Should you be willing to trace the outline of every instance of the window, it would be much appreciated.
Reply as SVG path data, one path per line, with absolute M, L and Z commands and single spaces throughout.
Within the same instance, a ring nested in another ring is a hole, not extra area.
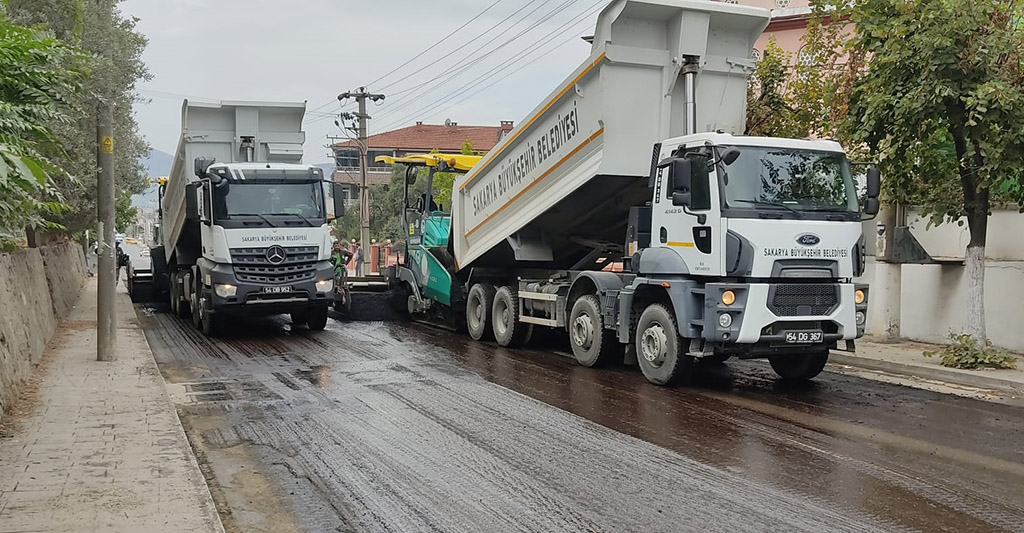
M 338 168 L 359 168 L 359 151 L 353 148 L 335 149 L 335 161 Z
M 220 220 L 229 219 L 233 216 L 251 216 L 298 215 L 308 218 L 323 218 L 323 209 L 322 186 L 320 182 L 306 183 L 261 183 L 257 182 L 241 183 L 235 182 L 224 188 L 215 188 L 215 217 Z
M 393 152 L 389 150 L 372 150 L 372 149 L 368 151 L 368 168 L 389 168 L 391 165 L 381 162 L 377 162 L 376 159 L 379 156 L 392 156 Z
M 740 155 L 727 169 L 728 181 L 724 188 L 726 207 L 741 208 L 775 207 L 789 210 L 812 211 L 857 212 L 858 206 L 855 186 L 847 159 L 843 153 L 780 148 L 738 147 Z

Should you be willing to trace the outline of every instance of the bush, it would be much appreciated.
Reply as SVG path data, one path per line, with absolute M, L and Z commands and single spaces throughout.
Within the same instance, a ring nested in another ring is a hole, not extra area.
M 1008 350 L 994 346 L 989 342 L 980 343 L 968 334 L 960 333 L 950 333 L 949 337 L 953 342 L 936 351 L 928 351 L 924 352 L 925 357 L 940 356 L 942 366 L 963 369 L 976 369 L 984 367 L 1003 369 L 1016 367 L 1016 357 Z

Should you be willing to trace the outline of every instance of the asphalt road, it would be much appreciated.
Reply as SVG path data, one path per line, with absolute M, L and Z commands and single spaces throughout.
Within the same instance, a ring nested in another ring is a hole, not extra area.
M 245 531 L 1024 531 L 1024 411 L 1018 408 L 826 372 L 812 383 L 797 387 L 780 382 L 763 362 L 742 362 L 708 367 L 689 386 L 662 388 L 649 385 L 635 368 L 587 370 L 562 355 L 558 341 L 539 342 L 532 349 L 508 350 L 428 326 L 397 322 L 330 322 L 325 332 L 292 329 L 286 317 L 238 321 L 223 338 L 209 339 L 170 315 L 139 307 L 146 333 L 229 530 Z

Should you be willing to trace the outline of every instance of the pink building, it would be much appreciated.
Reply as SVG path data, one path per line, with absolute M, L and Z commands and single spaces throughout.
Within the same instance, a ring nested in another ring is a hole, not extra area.
M 735 3 L 765 8 L 772 10 L 772 19 L 762 36 L 756 41 L 753 52 L 754 57 L 759 58 L 770 36 L 775 36 L 778 46 L 793 54 L 794 60 L 809 60 L 800 53 L 803 45 L 801 38 L 805 31 L 811 12 L 808 0 L 719 0 L 728 3 Z

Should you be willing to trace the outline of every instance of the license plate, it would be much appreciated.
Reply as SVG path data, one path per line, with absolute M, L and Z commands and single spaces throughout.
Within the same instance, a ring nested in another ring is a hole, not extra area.
M 266 286 L 262 288 L 262 292 L 275 294 L 282 293 L 287 293 L 292 292 L 292 286 Z
M 810 344 L 823 342 L 823 331 L 789 331 L 785 333 L 785 342 L 789 344 Z

